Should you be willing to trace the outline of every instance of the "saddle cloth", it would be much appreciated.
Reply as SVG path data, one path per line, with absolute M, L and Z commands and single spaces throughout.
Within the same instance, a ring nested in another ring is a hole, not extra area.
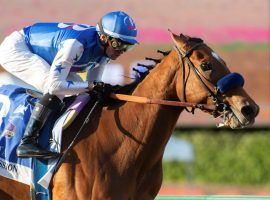
M 16 155 L 16 149 L 23 135 L 24 131 L 34 106 L 28 103 L 31 102 L 37 102 L 36 98 L 30 96 L 26 93 L 26 89 L 19 86 L 11 85 L 2 85 L 0 88 L 0 175 L 28 185 L 33 185 L 32 179 L 34 171 L 33 170 L 33 158 L 18 158 Z M 50 118 L 47 122 L 43 129 L 38 142 L 41 147 L 56 152 L 61 152 L 61 145 L 62 131 L 69 126 L 83 108 L 89 101 L 91 97 L 85 93 L 78 96 L 63 114 L 58 119 Z M 48 160 L 47 173 L 37 182 L 45 188 L 48 188 L 52 177 L 54 168 L 59 158 Z

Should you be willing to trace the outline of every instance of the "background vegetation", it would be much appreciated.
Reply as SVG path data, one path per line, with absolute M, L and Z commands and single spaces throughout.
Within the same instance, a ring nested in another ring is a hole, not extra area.
M 239 130 L 215 129 L 179 129 L 175 131 L 174 136 L 193 143 L 195 158 L 193 162 L 187 163 L 174 161 L 170 162 L 164 162 L 164 177 L 165 181 L 189 182 L 202 183 L 215 183 L 245 185 L 270 185 L 270 128 L 262 128 L 260 129 Z

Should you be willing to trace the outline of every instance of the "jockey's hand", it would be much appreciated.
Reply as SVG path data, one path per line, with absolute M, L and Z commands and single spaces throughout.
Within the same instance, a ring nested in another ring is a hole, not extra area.
M 106 98 L 106 96 L 107 98 L 112 91 L 113 90 L 113 86 L 100 81 L 92 81 L 94 82 L 89 82 L 88 87 L 90 92 L 91 91 L 95 92 Z

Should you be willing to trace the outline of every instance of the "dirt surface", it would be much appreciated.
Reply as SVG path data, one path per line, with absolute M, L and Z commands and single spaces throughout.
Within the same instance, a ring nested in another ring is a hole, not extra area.
M 210 184 L 198 185 L 194 185 L 190 183 L 182 184 L 168 184 L 164 183 L 159 193 L 159 195 L 249 195 L 266 196 L 270 196 L 270 188 L 265 186 L 242 186 L 222 185 L 216 185 Z

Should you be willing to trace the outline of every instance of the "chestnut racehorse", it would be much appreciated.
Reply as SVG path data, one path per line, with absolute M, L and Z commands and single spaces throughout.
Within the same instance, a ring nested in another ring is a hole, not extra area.
M 53 200 L 108 200 L 145 200 L 154 199 L 158 193 L 162 183 L 162 159 L 165 147 L 174 129 L 180 114 L 184 108 L 175 108 L 169 106 L 127 102 L 123 103 L 115 103 L 109 106 L 101 108 L 95 113 L 95 117 L 91 119 L 78 141 L 72 149 L 54 177 L 51 185 Z M 134 95 L 156 99 L 185 101 L 190 102 L 221 106 L 227 105 L 226 112 L 219 108 L 216 112 L 205 111 L 216 116 L 224 117 L 224 123 L 232 128 L 241 128 L 252 125 L 260 109 L 242 87 L 238 86 L 220 94 L 216 92 L 215 86 L 218 80 L 230 73 L 224 61 L 200 39 L 171 33 L 170 34 L 174 43 L 174 49 L 165 56 L 136 87 L 132 93 Z M 0 199 L 28 199 L 28 186 L 0 177 Z M 91 108 L 86 108 L 64 134 L 63 147 L 65 149 L 76 133 Z

